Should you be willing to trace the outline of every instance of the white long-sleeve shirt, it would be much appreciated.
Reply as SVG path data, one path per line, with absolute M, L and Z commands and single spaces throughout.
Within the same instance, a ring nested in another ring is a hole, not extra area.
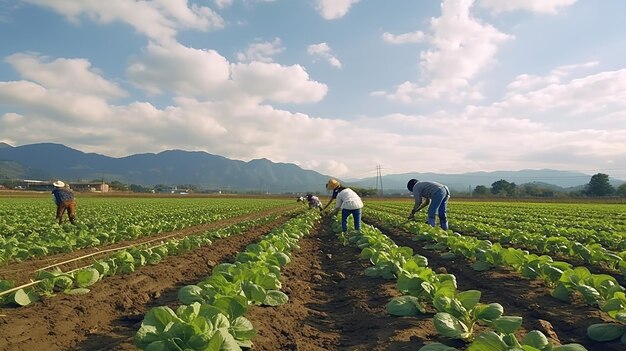
M 335 208 L 338 208 L 350 210 L 354 210 L 363 208 L 363 203 L 360 197 L 350 188 L 346 188 L 339 192 L 336 198 L 336 203 Z

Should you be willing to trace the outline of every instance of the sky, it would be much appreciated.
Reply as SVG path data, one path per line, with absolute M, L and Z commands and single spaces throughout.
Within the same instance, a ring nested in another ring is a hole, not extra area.
M 509 171 L 544 168 L 606 174 L 626 180 L 626 20 L 626 1 L 620 0 L 106 0 L 0 0 L 0 141 L 14 146 L 50 142 L 114 157 L 176 149 L 205 152 L 243 161 L 260 158 L 289 163 L 342 179 L 375 177 L 379 166 L 383 175 L 413 172 L 460 173 L 479 171 Z

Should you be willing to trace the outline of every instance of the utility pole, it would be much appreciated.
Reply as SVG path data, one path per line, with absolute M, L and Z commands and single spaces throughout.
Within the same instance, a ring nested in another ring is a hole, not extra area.
M 377 164 L 377 171 L 376 186 L 376 190 L 379 196 L 383 197 L 383 190 L 382 175 L 381 168 L 380 164 Z M 379 182 L 380 184 L 380 189 L 379 186 Z

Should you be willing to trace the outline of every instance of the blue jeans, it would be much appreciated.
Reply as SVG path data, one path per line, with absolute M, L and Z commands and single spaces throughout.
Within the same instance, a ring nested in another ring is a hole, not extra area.
M 448 228 L 448 224 L 446 215 L 447 205 L 449 194 L 446 189 L 438 189 L 433 195 L 430 203 L 428 209 L 428 219 L 427 223 L 434 227 L 436 224 L 436 215 L 438 214 L 440 221 L 440 225 L 442 229 L 447 230 Z
M 361 209 L 350 210 L 346 209 L 342 209 L 342 218 L 341 222 L 342 226 L 342 230 L 343 232 L 347 232 L 347 220 L 350 214 L 351 215 L 353 216 L 355 230 L 360 231 L 361 227 Z

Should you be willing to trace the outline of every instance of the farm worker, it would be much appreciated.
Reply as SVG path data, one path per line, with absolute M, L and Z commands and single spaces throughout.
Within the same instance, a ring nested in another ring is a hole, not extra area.
M 352 215 L 354 222 L 355 230 L 360 231 L 361 225 L 361 214 L 363 206 L 363 202 L 356 192 L 349 188 L 343 187 L 341 185 L 336 179 L 330 179 L 326 186 L 327 190 L 333 190 L 333 195 L 331 199 L 335 198 L 336 200 L 335 208 L 328 214 L 333 217 L 341 208 L 342 214 L 342 218 L 341 223 L 343 232 L 347 232 L 347 220 L 350 215 Z
M 65 183 L 60 180 L 56 180 L 53 184 L 55 188 L 51 191 L 55 202 L 57 206 L 56 214 L 56 218 L 61 225 L 64 212 L 67 210 L 68 216 L 71 224 L 75 224 L 76 215 L 77 207 L 74 195 L 70 189 L 66 187 Z
M 322 204 L 319 198 L 318 197 L 311 194 L 307 194 L 306 197 L 309 207 L 309 209 L 318 208 L 320 211 L 321 213 L 322 209 Z
M 446 214 L 448 200 L 450 196 L 449 190 L 445 185 L 432 181 L 419 181 L 415 179 L 410 179 L 407 184 L 407 189 L 412 192 L 415 200 L 414 205 L 408 218 L 410 220 L 414 220 L 415 213 L 428 205 L 428 216 L 427 223 L 434 227 L 436 224 L 436 214 L 438 214 L 441 228 L 447 231 L 448 225 Z M 423 197 L 425 200 L 421 201 Z

